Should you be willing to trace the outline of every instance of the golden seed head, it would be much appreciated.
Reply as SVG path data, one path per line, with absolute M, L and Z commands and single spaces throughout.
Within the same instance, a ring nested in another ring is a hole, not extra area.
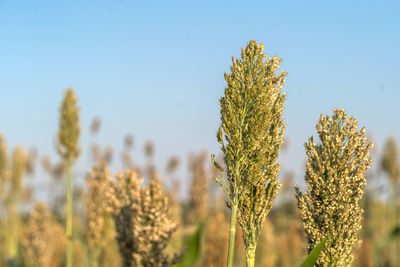
M 11 175 L 10 179 L 11 184 L 9 196 L 14 198 L 15 197 L 21 193 L 23 184 L 23 178 L 25 174 L 26 170 L 26 155 L 22 148 L 18 146 L 15 149 L 12 156 L 11 169 Z
M 94 166 L 86 181 L 89 190 L 86 201 L 86 205 L 87 225 L 86 234 L 89 251 L 92 253 L 100 249 L 104 246 L 105 238 L 107 234 L 108 227 L 110 224 L 109 220 L 111 220 L 110 213 L 111 212 L 109 202 L 111 198 L 110 194 L 111 178 L 110 172 L 105 162 L 100 162 L 98 165 Z
M 35 203 L 35 205 L 25 226 L 21 242 L 24 259 L 30 264 L 34 266 L 39 266 L 48 267 L 53 266 L 57 257 L 57 248 L 63 243 L 65 243 L 65 236 L 62 227 L 55 222 L 51 213 L 46 204 L 42 202 Z
M 117 236 L 116 237 L 123 260 L 123 267 L 140 266 L 170 266 L 176 262 L 176 258 L 170 258 L 166 253 L 165 249 L 170 239 L 172 234 L 176 229 L 176 225 L 170 218 L 170 214 L 168 206 L 168 200 L 162 191 L 160 184 L 151 180 L 149 187 L 141 187 L 142 180 L 137 178 L 135 171 L 128 170 L 125 174 L 119 173 L 117 176 L 117 182 L 112 184 L 111 204 L 113 208 L 112 211 L 115 223 Z

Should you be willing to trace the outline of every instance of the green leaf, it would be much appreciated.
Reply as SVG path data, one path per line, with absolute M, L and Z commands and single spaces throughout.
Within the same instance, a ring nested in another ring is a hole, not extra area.
M 301 267 L 313 267 L 315 264 L 326 242 L 326 236 L 320 243 L 315 246 L 311 252 L 307 257 L 304 262 L 299 266 Z
M 183 257 L 182 262 L 175 264 L 174 267 L 193 267 L 199 258 L 201 253 L 201 234 L 203 226 L 201 223 L 196 231 L 188 240 L 186 243 L 186 247 L 187 251 L 185 255 Z
M 400 225 L 397 226 L 392 230 L 391 235 L 392 238 L 400 238 Z

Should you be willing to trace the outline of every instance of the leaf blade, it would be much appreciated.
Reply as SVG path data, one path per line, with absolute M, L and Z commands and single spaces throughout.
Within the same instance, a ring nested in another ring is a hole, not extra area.
M 322 241 L 315 246 L 311 252 L 307 257 L 304 262 L 299 266 L 301 267 L 313 267 L 315 264 L 321 252 L 325 245 L 326 241 L 327 238 L 325 237 Z

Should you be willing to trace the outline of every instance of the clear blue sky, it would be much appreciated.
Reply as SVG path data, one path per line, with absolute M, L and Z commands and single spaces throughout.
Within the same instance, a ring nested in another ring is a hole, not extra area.
M 93 117 L 100 116 L 103 121 L 99 142 L 119 148 L 126 133 L 135 135 L 135 158 L 141 162 L 144 141 L 151 139 L 155 142 L 157 163 L 162 170 L 169 155 L 187 156 L 188 152 L 206 149 L 210 152 L 219 152 L 215 136 L 219 120 L 219 100 L 225 85 L 223 74 L 230 69 L 231 56 L 239 56 L 241 48 L 251 39 L 264 43 L 268 55 L 277 55 L 284 60 L 282 66 L 289 74 L 284 89 L 287 93 L 285 116 L 287 123 L 287 136 L 290 140 L 290 149 L 282 158 L 285 169 L 294 169 L 299 180 L 302 176 L 304 159 L 303 144 L 314 132 L 314 126 L 321 113 L 330 113 L 334 107 L 343 107 L 363 124 L 378 143 L 378 150 L 386 136 L 393 134 L 400 138 L 400 1 L 168 1 L 0 1 L 0 132 L 5 134 L 11 146 L 19 143 L 27 147 L 36 146 L 42 154 L 54 154 L 54 138 L 57 130 L 58 106 L 65 88 L 72 85 L 79 97 L 83 127 L 82 148 L 88 147 L 88 127 Z M 182 172 L 186 171 L 187 166 L 181 166 Z

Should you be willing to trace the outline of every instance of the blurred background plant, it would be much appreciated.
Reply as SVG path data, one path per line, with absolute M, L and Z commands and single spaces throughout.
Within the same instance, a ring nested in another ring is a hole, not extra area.
M 187 252 L 186 242 L 196 233 L 200 222 L 204 225 L 200 235 L 199 259 L 196 266 L 224 266 L 226 262 L 229 222 L 229 212 L 221 192 L 215 184 L 210 182 L 216 173 L 214 166 L 205 158 L 206 152 L 202 151 L 188 155 L 188 197 L 182 197 L 177 170 L 183 160 L 173 155 L 165 166 L 166 176 L 160 177 L 154 157 L 154 143 L 147 141 L 142 164 L 126 156 L 120 158 L 122 165 L 138 174 L 117 175 L 119 183 L 106 164 L 111 162 L 111 151 L 107 157 L 102 145 L 97 143 L 95 136 L 100 130 L 100 118 L 92 123 L 90 142 L 98 147 L 87 146 L 91 156 L 87 162 L 88 169 L 74 171 L 73 201 L 74 211 L 74 239 L 72 243 L 73 266 L 132 266 L 131 260 L 138 260 L 145 266 L 171 266 Z M 65 231 L 65 182 L 62 178 L 66 168 L 66 162 L 54 160 L 42 154 L 37 162 L 39 152 L 17 146 L 10 153 L 4 136 L 0 134 L 0 196 L 1 200 L 0 219 L 0 266 L 65 266 L 67 237 Z M 367 189 L 361 205 L 365 211 L 359 241 L 354 247 L 354 257 L 353 266 L 398 266 L 398 235 L 394 234 L 398 223 L 395 215 L 399 214 L 398 197 L 399 184 L 398 179 L 399 159 L 395 136 L 391 136 L 380 150 L 373 150 L 374 156 L 380 164 L 367 172 Z M 282 188 L 275 205 L 264 224 L 258 240 L 255 262 L 256 266 L 299 266 L 307 253 L 307 239 L 302 228 L 302 223 L 293 189 L 294 175 L 287 165 L 279 178 Z M 39 163 L 51 178 L 44 188 L 50 188 L 45 195 L 48 204 L 38 201 L 33 191 L 43 189 L 35 180 L 37 175 L 34 171 Z M 245 249 L 241 234 L 241 228 L 237 226 L 234 266 L 244 266 L 246 259 Z M 133 153 L 133 136 L 128 134 L 123 143 L 122 151 L 126 154 Z M 132 208 L 141 210 L 139 218 L 132 215 Z M 123 185 L 128 181 L 132 188 L 126 191 Z M 131 201 L 134 194 L 141 200 L 137 203 Z M 132 239 L 128 238 L 127 229 L 132 229 Z M 116 185 L 119 193 L 110 194 Z M 216 160 L 222 165 L 221 156 L 215 156 Z M 150 241 L 156 250 L 146 246 Z M 114 220 L 118 220 L 119 227 L 115 228 Z M 114 209 L 109 203 L 114 198 Z M 148 224 L 157 217 L 157 223 Z M 149 236 L 148 231 L 159 234 Z M 141 256 L 132 258 L 133 252 Z M 380 185 L 390 189 L 385 192 Z M 143 177 L 143 186 L 138 182 Z M 289 141 L 285 139 L 284 144 L 288 145 Z

